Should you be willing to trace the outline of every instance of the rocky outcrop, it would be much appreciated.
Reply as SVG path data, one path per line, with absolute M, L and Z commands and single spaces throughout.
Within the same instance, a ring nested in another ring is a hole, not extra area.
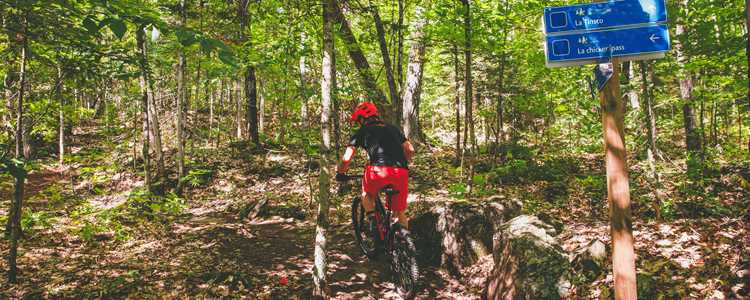
M 412 220 L 410 226 L 415 235 L 421 264 L 438 265 L 444 268 L 453 276 L 460 277 L 462 270 L 478 261 L 481 257 L 492 253 L 493 245 L 493 237 L 502 223 L 521 213 L 521 202 L 510 200 L 490 199 L 481 203 L 455 203 L 441 204 L 418 216 Z
M 495 265 L 493 270 L 486 282 L 483 294 L 483 299 L 557 299 L 569 297 L 573 289 L 571 284 L 572 268 L 559 243 L 555 237 L 556 231 L 553 227 L 541 221 L 535 216 L 521 215 L 501 225 L 494 235 L 492 253 Z

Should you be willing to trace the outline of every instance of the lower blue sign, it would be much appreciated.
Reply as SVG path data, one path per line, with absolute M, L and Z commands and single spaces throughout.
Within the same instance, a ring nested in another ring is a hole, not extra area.
M 546 37 L 546 52 L 548 65 L 553 66 L 572 65 L 590 63 L 594 60 L 599 60 L 611 57 L 635 56 L 660 53 L 670 50 L 670 40 L 667 25 L 651 25 L 653 26 L 635 28 L 579 33 Z

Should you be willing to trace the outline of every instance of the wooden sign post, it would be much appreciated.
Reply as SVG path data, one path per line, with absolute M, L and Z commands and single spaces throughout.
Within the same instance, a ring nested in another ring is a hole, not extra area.
M 604 136 L 604 144 L 607 182 L 608 200 L 610 208 L 610 226 L 613 249 L 613 269 L 615 284 L 615 299 L 622 300 L 637 299 L 636 271 L 635 266 L 634 241 L 632 230 L 632 219 L 630 205 L 629 179 L 624 134 L 624 118 L 625 110 L 624 103 L 621 98 L 620 83 L 620 70 L 619 60 L 615 58 L 611 63 L 612 73 L 611 77 L 599 92 Z

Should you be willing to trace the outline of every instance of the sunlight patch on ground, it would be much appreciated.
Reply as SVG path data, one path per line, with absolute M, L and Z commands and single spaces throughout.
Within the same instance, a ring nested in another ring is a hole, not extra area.
M 117 194 L 115 195 L 104 195 L 98 196 L 90 200 L 89 199 L 89 203 L 96 208 L 104 210 L 113 208 L 118 207 L 123 204 L 127 201 L 127 196 L 122 194 Z

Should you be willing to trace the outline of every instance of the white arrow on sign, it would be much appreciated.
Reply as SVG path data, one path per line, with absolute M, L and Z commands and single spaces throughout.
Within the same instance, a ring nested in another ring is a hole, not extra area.
M 652 34 L 649 39 L 653 42 L 657 42 L 655 41 L 661 39 L 661 37 L 657 36 L 654 34 Z

